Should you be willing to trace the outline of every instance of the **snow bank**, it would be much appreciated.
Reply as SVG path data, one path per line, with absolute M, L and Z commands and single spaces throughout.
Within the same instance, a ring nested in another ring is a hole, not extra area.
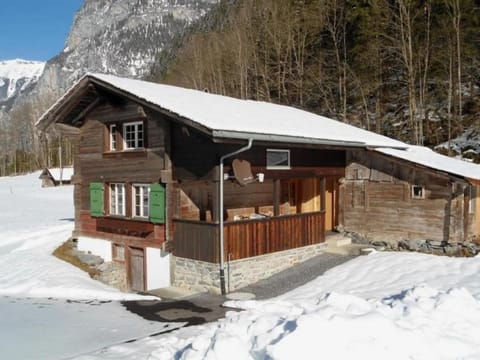
M 52 256 L 54 249 L 67 240 L 71 235 L 73 228 L 73 186 L 46 188 L 41 188 L 41 182 L 38 178 L 40 171 L 26 176 L 8 177 L 0 178 L 0 217 L 2 221 L 0 225 L 0 295 L 28 297 L 49 297 L 67 299 L 130 300 L 155 298 L 123 293 L 91 279 L 88 274 Z
M 109 348 L 80 359 L 105 359 L 142 354 L 139 358 L 158 359 L 288 359 L 311 358 L 344 359 L 480 359 L 480 339 L 477 335 L 480 318 L 480 283 L 478 279 L 480 258 L 451 258 L 420 254 L 394 253 L 374 253 L 353 260 L 329 271 L 315 280 L 285 295 L 266 301 L 228 301 L 225 305 L 244 308 L 244 312 L 229 312 L 225 319 L 203 326 L 183 329 L 158 339 L 148 338 L 127 346 Z

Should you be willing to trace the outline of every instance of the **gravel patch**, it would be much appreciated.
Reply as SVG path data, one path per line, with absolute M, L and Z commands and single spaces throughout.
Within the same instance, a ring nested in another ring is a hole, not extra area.
M 255 299 L 260 300 L 267 299 L 281 295 L 302 285 L 312 280 L 321 275 L 328 270 L 343 263 L 344 263 L 356 257 L 329 253 L 323 253 L 308 260 L 285 270 L 271 277 L 237 290 L 235 292 L 245 292 L 255 294 Z

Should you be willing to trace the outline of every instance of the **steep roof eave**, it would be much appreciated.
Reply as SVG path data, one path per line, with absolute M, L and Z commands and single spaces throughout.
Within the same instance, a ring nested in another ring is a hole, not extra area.
M 256 141 L 267 142 L 289 143 L 333 146 L 348 147 L 367 147 L 367 143 L 360 141 L 345 141 L 325 139 L 290 136 L 269 134 L 246 132 L 219 130 L 213 130 L 212 135 L 214 139 L 223 139 L 245 140 L 252 139 Z M 402 149 L 407 148 L 398 146 L 398 149 Z

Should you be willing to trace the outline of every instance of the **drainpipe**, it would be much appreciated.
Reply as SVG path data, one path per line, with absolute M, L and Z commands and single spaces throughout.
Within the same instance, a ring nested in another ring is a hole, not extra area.
M 219 191 L 219 226 L 220 248 L 220 282 L 222 296 L 226 294 L 225 280 L 224 247 L 224 213 L 223 209 L 224 205 L 224 165 L 223 163 L 225 159 L 246 151 L 250 149 L 253 143 L 253 139 L 250 138 L 247 145 L 233 152 L 221 156 L 219 165 L 220 169 L 219 174 L 219 180 L 220 184 Z

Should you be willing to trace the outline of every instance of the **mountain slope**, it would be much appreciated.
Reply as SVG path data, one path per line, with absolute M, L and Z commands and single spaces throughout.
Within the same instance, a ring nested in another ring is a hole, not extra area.
M 75 16 L 71 30 L 62 52 L 47 62 L 45 69 L 36 86 L 17 97 L 13 97 L 12 113 L 25 107 L 33 109 L 32 122 L 49 106 L 76 80 L 87 72 L 98 72 L 140 78 L 145 77 L 150 71 L 163 48 L 169 44 L 176 35 L 183 31 L 189 24 L 205 15 L 219 0 L 86 0 Z
M 30 86 L 37 82 L 44 69 L 45 63 L 37 61 L 30 61 L 19 59 L 9 60 L 0 61 L 0 108 L 7 108 L 10 101 L 24 91 Z

